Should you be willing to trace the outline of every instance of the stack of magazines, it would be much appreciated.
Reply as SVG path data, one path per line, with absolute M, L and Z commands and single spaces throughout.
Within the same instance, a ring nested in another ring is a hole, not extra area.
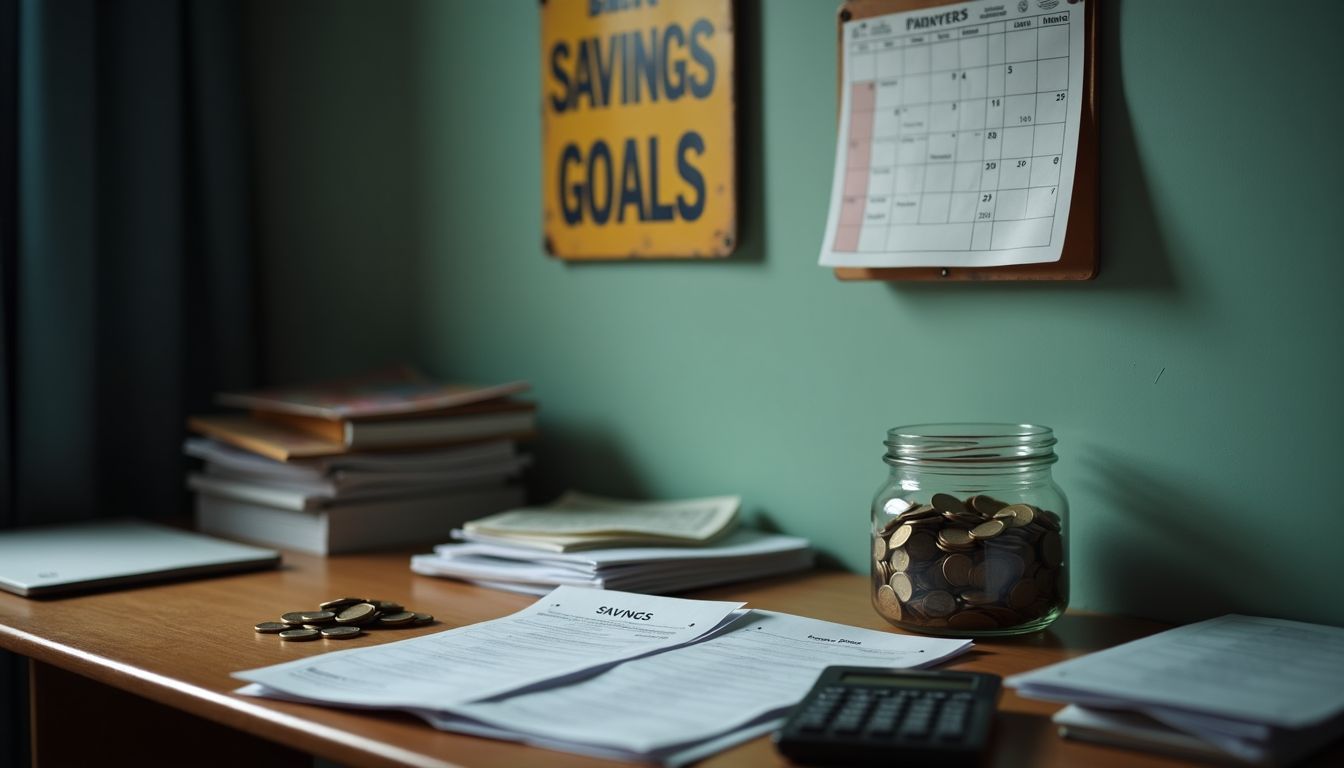
M 516 509 L 469 522 L 453 534 L 455 542 L 438 546 L 433 553 L 412 557 L 412 569 L 417 573 L 461 579 L 490 587 L 532 594 L 545 594 L 560 584 L 655 594 L 666 594 L 723 583 L 805 570 L 812 566 L 814 554 L 807 539 L 736 527 L 740 498 L 733 496 L 662 502 L 643 502 L 604 498 L 571 491 L 548 507 Z
M 185 452 L 203 464 L 188 477 L 188 485 L 196 494 L 197 527 L 202 531 L 322 555 L 442 539 L 467 520 L 519 505 L 523 496 L 516 480 L 528 463 L 518 444 L 535 432 L 536 405 L 514 396 L 527 388 L 522 381 L 489 387 L 435 382 L 408 370 L 395 370 L 335 383 L 219 395 L 219 403 L 249 409 L 245 413 L 195 416 L 188 426 L 199 435 L 186 441 Z

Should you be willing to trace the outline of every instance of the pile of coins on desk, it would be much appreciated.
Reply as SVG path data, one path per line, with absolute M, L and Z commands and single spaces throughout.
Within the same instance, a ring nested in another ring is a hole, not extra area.
M 317 610 L 288 612 L 282 615 L 279 621 L 264 621 L 254 625 L 255 632 L 262 634 L 276 634 L 284 641 L 309 641 L 321 638 L 334 639 L 349 639 L 360 635 L 368 628 L 404 628 L 424 626 L 434 621 L 433 615 L 409 611 L 396 602 L 349 597 L 344 597 L 321 603 Z
M 1039 622 L 1043 626 L 1064 610 L 1067 602 L 1067 580 L 1063 574 L 1064 553 L 1060 517 L 1054 513 L 1028 504 L 1007 504 L 982 493 L 963 500 L 945 492 L 933 495 L 929 504 L 916 505 L 897 498 L 887 502 L 886 512 L 896 514 L 873 534 L 873 604 L 880 614 L 895 625 L 928 631 L 941 629 L 967 634 L 1004 632 Z

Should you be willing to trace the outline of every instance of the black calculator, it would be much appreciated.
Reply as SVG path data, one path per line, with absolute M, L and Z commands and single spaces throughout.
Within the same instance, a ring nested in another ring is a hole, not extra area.
M 914 766 L 977 766 L 987 745 L 1001 687 L 1000 677 L 991 674 L 840 666 L 828 666 L 773 739 L 779 751 L 796 763 L 817 765 L 891 764 L 907 768 Z

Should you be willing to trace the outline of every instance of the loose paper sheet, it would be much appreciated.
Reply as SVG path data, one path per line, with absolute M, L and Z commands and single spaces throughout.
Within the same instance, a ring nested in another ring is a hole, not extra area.
M 1084 45 L 1082 4 L 1053 0 L 982 0 L 855 20 L 843 24 L 841 114 L 829 214 L 819 264 L 830 267 L 974 267 L 1059 261 L 1061 256 L 1073 189 L 1081 114 Z
M 659 502 L 640 502 L 604 498 L 571 491 L 548 507 L 515 509 L 470 522 L 465 527 L 466 531 L 490 534 L 573 535 L 585 535 L 607 533 L 636 533 L 697 539 L 708 538 L 730 522 L 740 506 L 740 498 L 735 496 Z
M 1182 725 L 1194 725 L 1198 715 L 1206 716 L 1201 730 L 1210 731 L 1210 716 L 1286 728 L 1301 728 L 1317 724 L 1344 711 L 1344 629 L 1277 619 L 1229 615 L 1165 632 L 1008 679 L 1007 684 L 1018 688 L 1023 695 L 1104 707 L 1138 709 L 1165 721 L 1165 716 L 1186 713 Z
M 689 646 L 624 663 L 591 678 L 490 701 L 451 706 L 452 714 L 464 716 L 527 740 L 543 740 L 553 745 L 566 742 L 642 756 L 737 730 L 770 715 L 777 715 L 801 699 L 827 665 L 912 668 L 932 664 L 966 650 L 970 641 L 898 635 L 773 612 L 755 611 L 725 632 Z M 453 730 L 456 719 L 439 715 L 430 719 L 438 727 Z
M 742 603 L 688 600 L 561 586 L 529 607 L 510 616 L 395 643 L 314 656 L 265 668 L 237 673 L 234 677 L 313 702 L 362 707 L 403 708 L 440 708 L 451 703 L 490 696 L 548 680 L 561 679 L 592 668 L 690 642 L 724 623 Z

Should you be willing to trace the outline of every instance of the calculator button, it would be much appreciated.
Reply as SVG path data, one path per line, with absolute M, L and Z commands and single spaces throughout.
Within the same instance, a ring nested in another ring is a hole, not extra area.
M 834 733 L 857 733 L 861 730 L 862 722 L 858 717 L 853 719 L 837 719 L 834 724 L 833 729 Z

